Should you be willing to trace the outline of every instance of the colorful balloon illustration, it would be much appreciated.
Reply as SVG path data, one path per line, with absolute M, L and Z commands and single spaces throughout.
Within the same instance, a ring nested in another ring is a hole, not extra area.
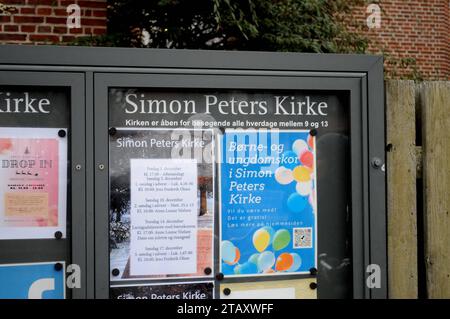
M 283 166 L 287 168 L 288 169 L 292 169 L 298 165 L 299 165 L 299 161 L 298 156 L 295 152 L 291 151 L 287 151 L 283 153 L 281 157 Z
M 304 166 L 298 166 L 293 169 L 293 176 L 296 181 L 301 182 L 306 182 L 310 180 L 311 178 L 311 172 L 312 172 L 311 168 Z
M 233 243 L 229 241 L 225 240 L 226 241 L 222 241 L 221 245 L 221 249 L 222 259 L 225 263 L 229 264 L 233 264 L 237 256 L 236 257 L 237 250 Z
M 283 166 L 279 167 L 278 167 L 275 172 L 275 179 L 279 184 L 286 185 L 292 182 L 294 179 L 292 172 L 290 169 L 287 169 Z
M 260 228 L 254 233 L 253 238 L 253 244 L 255 248 L 258 252 L 261 252 L 265 250 L 268 246 L 270 242 L 270 234 L 266 229 L 262 228 Z
M 313 209 L 312 211 L 314 214 L 315 210 L 315 197 L 314 192 L 313 192 L 309 195 L 308 200 L 309 203 Z
M 307 167 L 312 168 L 314 164 L 314 157 L 313 153 L 307 150 L 300 155 L 299 156 L 300 161 L 303 165 Z
M 289 253 L 282 253 L 277 259 L 275 269 L 278 271 L 287 271 L 292 266 L 294 261 L 293 256 Z
M 307 198 L 302 196 L 296 192 L 297 193 L 293 193 L 288 197 L 287 202 L 288 209 L 296 213 L 302 212 L 305 208 L 308 202 Z
M 266 251 L 262 253 L 261 253 L 259 257 L 258 258 L 258 262 L 257 267 L 259 272 L 264 272 L 271 268 L 275 263 L 275 255 L 270 251 Z
M 310 135 L 309 135 L 307 139 L 307 143 L 310 148 L 312 149 L 310 150 L 314 150 L 314 136 Z
M 309 182 L 298 182 L 296 185 L 296 192 L 302 196 L 308 196 L 312 191 L 313 186 L 312 181 L 307 181 Z
M 6 153 L 12 149 L 12 142 L 10 138 L 3 138 L 1 139 L 0 140 L 0 154 Z
M 235 266 L 233 270 L 234 272 L 234 274 L 240 274 L 241 267 L 243 267 L 239 264 Z
M 261 254 L 257 253 L 252 254 L 249 258 L 248 261 L 249 262 L 250 262 L 256 265 L 257 265 L 259 256 Z
M 308 145 L 305 141 L 301 139 L 296 139 L 298 140 L 295 140 L 292 146 L 293 151 L 295 152 L 297 156 L 299 156 L 306 150 L 308 150 Z
M 269 243 L 269 245 L 272 244 L 275 232 L 275 231 L 272 227 L 268 226 L 267 226 L 260 228 L 266 230 L 269 234 L 270 238 Z
M 301 266 L 302 262 L 301 257 L 296 253 L 292 253 L 289 255 L 291 255 L 293 259 L 293 263 L 292 264 L 287 271 L 290 272 L 294 272 L 298 270 Z
M 275 251 L 281 250 L 282 249 L 288 246 L 291 239 L 291 236 L 288 230 L 284 229 L 280 229 L 275 233 L 273 242 L 272 246 Z
M 246 262 L 246 263 L 238 265 L 234 268 L 235 275 L 236 274 L 256 274 L 258 271 L 257 267 L 255 264 L 248 262 Z
M 226 263 L 230 265 L 235 265 L 237 262 L 238 264 L 238 262 L 240 258 L 240 251 L 236 246 L 235 249 L 236 253 L 235 255 L 235 259 L 231 262 L 223 261 Z

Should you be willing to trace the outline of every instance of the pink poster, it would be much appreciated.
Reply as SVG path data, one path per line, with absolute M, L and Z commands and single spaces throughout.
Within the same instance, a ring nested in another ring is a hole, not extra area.
M 56 231 L 60 231 L 65 237 L 66 229 L 66 217 L 67 157 L 67 137 L 59 137 L 57 132 L 61 129 L 49 128 L 0 128 L 0 199 L 2 203 L 0 210 L 0 239 L 18 239 L 53 238 Z

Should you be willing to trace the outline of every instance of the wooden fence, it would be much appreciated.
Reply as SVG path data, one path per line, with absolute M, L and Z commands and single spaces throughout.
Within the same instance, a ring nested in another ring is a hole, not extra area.
M 390 298 L 417 298 L 418 296 L 430 298 L 450 298 L 450 125 L 450 82 L 426 82 L 418 84 L 413 81 L 387 81 L 386 86 L 387 162 L 388 216 L 388 278 Z

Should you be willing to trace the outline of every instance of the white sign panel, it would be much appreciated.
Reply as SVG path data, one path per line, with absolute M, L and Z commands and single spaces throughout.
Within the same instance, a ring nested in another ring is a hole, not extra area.
M 197 161 L 192 159 L 130 159 L 131 193 L 131 227 L 130 234 L 131 238 L 130 251 L 130 275 L 137 276 L 179 274 L 186 274 L 197 273 L 197 214 L 198 210 L 197 195 Z

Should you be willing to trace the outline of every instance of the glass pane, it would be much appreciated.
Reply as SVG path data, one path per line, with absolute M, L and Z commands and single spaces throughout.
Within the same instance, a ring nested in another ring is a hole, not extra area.
M 133 89 L 111 88 L 109 92 L 110 160 L 110 241 L 111 298 L 165 298 L 169 296 L 187 297 L 181 293 L 196 292 L 208 299 L 214 286 L 214 298 L 348 298 L 352 297 L 350 172 L 349 161 L 349 92 L 237 90 Z
M 65 276 L 64 266 L 71 263 L 70 158 L 70 91 L 61 88 L 39 87 L 1 86 L 0 93 L 0 195 L 3 204 L 0 208 L 0 273 L 3 289 L 0 288 L 0 298 L 26 298 L 30 296 L 36 297 L 57 298 L 70 297 L 65 295 Z M 46 292 L 27 290 L 42 273 L 55 279 L 55 287 Z

